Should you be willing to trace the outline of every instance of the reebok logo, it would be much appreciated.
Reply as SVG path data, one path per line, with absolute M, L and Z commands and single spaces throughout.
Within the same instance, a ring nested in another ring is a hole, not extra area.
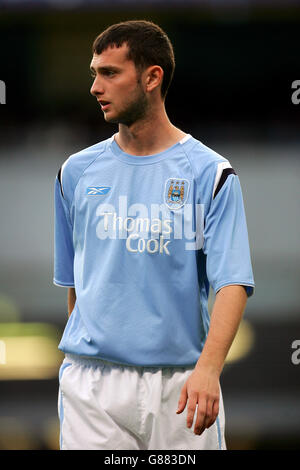
M 111 188 L 112 187 L 102 186 L 91 186 L 93 187 L 88 187 L 86 190 L 86 194 L 89 195 L 104 195 L 108 193 Z

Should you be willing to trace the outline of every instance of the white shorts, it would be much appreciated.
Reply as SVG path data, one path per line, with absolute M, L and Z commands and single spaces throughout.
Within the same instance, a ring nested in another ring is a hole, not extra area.
M 154 367 L 124 366 L 106 361 L 81 358 L 77 356 L 66 355 L 59 372 L 59 391 L 58 410 L 60 421 L 60 448 L 66 450 L 205 450 L 226 450 L 224 434 L 225 418 L 221 390 L 220 399 L 219 414 L 214 424 L 200 435 L 193 434 L 196 412 L 192 428 L 186 427 L 187 405 L 181 415 L 176 413 L 181 390 L 194 367 Z

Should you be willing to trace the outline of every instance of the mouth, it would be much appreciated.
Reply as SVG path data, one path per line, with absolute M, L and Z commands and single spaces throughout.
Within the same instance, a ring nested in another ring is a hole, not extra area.
M 100 104 L 103 111 L 107 109 L 109 106 L 110 104 L 111 103 L 105 100 L 98 100 L 99 104 Z

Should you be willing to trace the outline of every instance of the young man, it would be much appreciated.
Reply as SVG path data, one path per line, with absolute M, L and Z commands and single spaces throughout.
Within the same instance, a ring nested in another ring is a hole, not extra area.
M 172 46 L 166 34 L 155 24 L 145 21 L 128 21 L 110 27 L 95 39 L 91 64 L 93 80 L 91 92 L 98 102 L 107 122 L 118 124 L 118 132 L 108 139 L 70 156 L 60 168 L 55 183 L 55 261 L 54 284 L 68 287 L 69 318 L 59 346 L 66 356 L 60 370 L 59 412 L 61 427 L 61 449 L 225 449 L 223 404 L 219 380 L 226 356 L 237 331 L 248 297 L 253 294 L 254 284 L 242 195 L 238 177 L 228 161 L 188 134 L 175 127 L 169 120 L 165 108 L 165 97 L 172 78 L 175 64 Z M 210 319 L 207 304 L 210 284 L 217 294 Z

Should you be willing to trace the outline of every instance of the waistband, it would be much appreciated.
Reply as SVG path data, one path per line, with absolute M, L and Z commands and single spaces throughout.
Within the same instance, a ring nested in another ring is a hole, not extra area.
M 184 372 L 187 370 L 193 370 L 196 364 L 190 365 L 172 365 L 146 366 L 127 364 L 114 362 L 106 360 L 101 358 L 97 358 L 66 353 L 65 358 L 66 362 L 74 363 L 86 366 L 99 367 L 107 367 L 119 369 L 124 369 L 135 370 L 141 373 L 147 371 L 152 372 L 156 372 L 160 370 L 164 371 L 168 371 L 175 372 L 175 371 Z

